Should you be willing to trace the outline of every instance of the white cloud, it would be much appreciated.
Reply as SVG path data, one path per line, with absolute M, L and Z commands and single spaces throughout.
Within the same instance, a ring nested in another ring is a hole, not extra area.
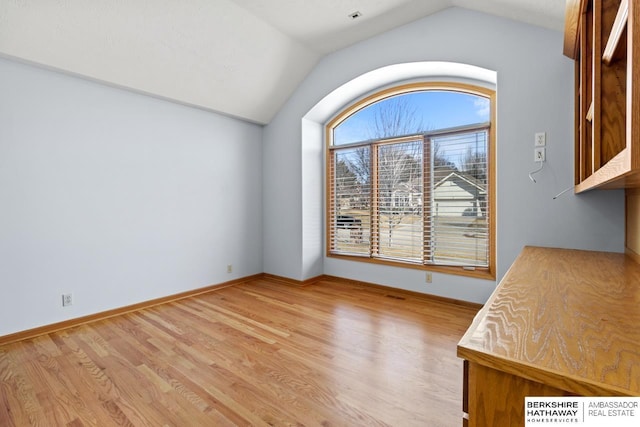
M 489 99 L 482 97 L 476 97 L 474 101 L 474 105 L 475 109 L 477 115 L 484 118 L 489 119 L 490 111 L 490 103 Z

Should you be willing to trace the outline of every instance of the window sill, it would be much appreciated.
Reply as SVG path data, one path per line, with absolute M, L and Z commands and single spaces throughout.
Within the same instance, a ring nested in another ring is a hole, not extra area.
M 421 270 L 446 274 L 469 277 L 486 280 L 496 281 L 495 271 L 490 267 L 476 268 L 472 271 L 459 266 L 448 266 L 428 265 L 408 263 L 396 261 L 379 259 L 374 259 L 367 257 L 354 256 L 346 255 L 342 255 L 327 253 L 328 258 L 338 259 L 347 261 L 362 262 L 373 264 Z

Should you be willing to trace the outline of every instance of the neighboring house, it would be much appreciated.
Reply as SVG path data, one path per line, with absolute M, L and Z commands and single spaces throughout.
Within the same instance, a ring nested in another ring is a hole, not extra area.
M 453 171 L 437 182 L 434 187 L 434 207 L 436 215 L 445 216 L 470 216 L 477 217 L 485 215 L 484 205 L 486 204 L 486 185 L 482 183 L 471 176 L 462 172 L 457 172 Z
M 399 183 L 393 193 L 391 199 L 393 208 L 414 209 L 423 205 L 422 196 L 422 178 L 417 178 L 410 181 Z
M 485 216 L 486 192 L 485 184 L 466 173 L 448 169 L 439 169 L 435 174 L 434 178 L 436 182 L 434 186 L 433 205 L 436 215 L 447 216 L 461 216 L 480 217 Z M 391 196 L 392 208 L 413 209 L 423 206 L 422 183 L 420 178 L 411 181 L 399 183 Z

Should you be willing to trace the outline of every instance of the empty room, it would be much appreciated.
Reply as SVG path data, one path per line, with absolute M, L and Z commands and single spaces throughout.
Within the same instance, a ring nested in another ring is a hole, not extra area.
M 637 425 L 640 421 L 640 144 L 640 9 L 636 0 L 350 0 L 29 1 L 0 0 L 0 426 L 474 426 Z

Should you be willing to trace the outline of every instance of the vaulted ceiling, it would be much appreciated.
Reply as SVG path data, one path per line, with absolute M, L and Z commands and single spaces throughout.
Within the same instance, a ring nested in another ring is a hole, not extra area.
M 22 0 L 0 0 L 0 56 L 17 59 L 159 97 L 259 123 L 268 123 L 302 80 L 322 56 L 367 38 L 453 6 L 468 8 L 561 31 L 564 20 L 564 1 L 560 0 L 181 0 L 54 0 L 44 1 Z M 355 19 L 349 17 L 356 11 L 361 15 Z

